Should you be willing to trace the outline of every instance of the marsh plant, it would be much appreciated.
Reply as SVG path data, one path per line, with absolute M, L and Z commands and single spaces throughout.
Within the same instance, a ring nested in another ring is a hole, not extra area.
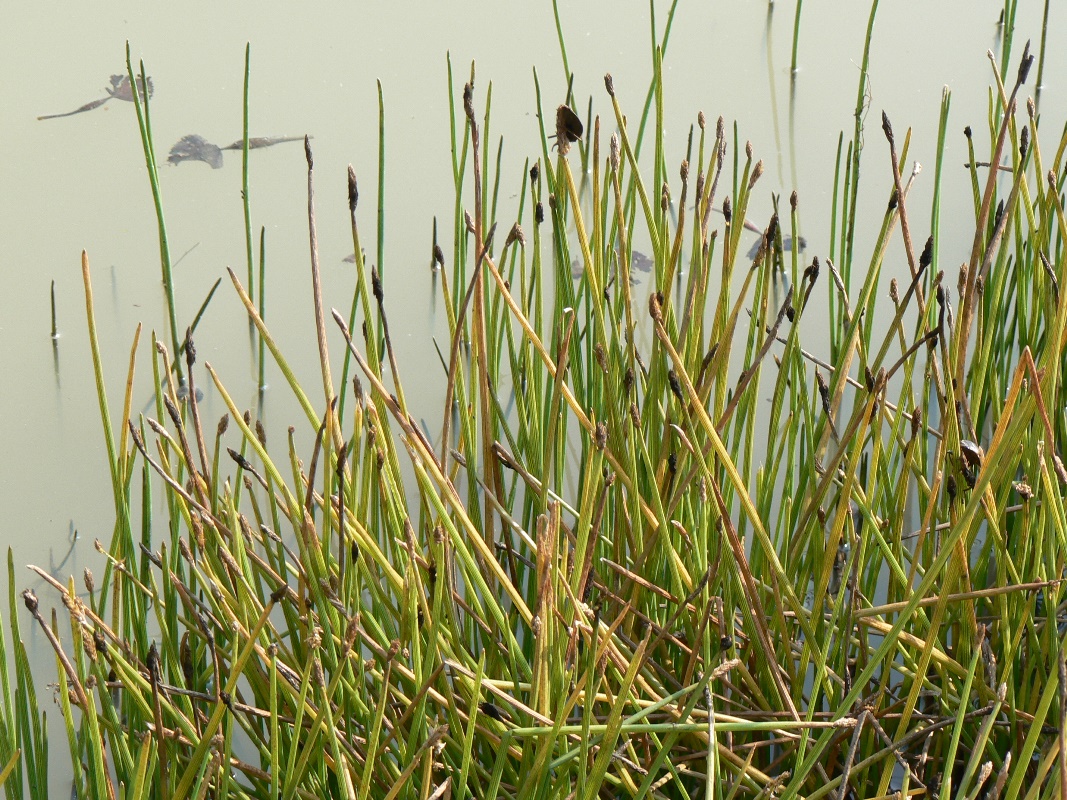
M 524 166 L 515 218 L 496 219 L 500 170 L 484 140 L 490 117 L 473 70 L 463 87 L 448 66 L 455 201 L 450 234 L 430 243 L 451 337 L 440 357 L 448 379 L 431 434 L 410 413 L 389 326 L 390 278 L 368 265 L 360 241 L 364 212 L 354 171 L 348 180 L 357 291 L 341 303 L 320 291 L 311 148 L 306 142 L 312 277 L 321 384 L 301 386 L 266 323 L 249 222 L 247 279 L 228 275 L 261 344 L 300 403 L 313 448 L 271 441 L 210 365 L 197 363 L 194 339 L 171 306 L 166 341 L 152 341 L 154 414 L 132 414 L 130 389 L 116 425 L 106 402 L 96 341 L 89 256 L 82 259 L 87 312 L 116 507 L 116 530 L 98 574 L 52 585 L 40 599 L 27 590 L 25 604 L 57 652 L 57 703 L 67 728 L 76 797 L 448 798 L 739 797 L 1062 797 L 1065 790 L 1065 591 L 1064 344 L 1067 339 L 1067 226 L 1063 206 L 1067 137 L 1045 141 L 1024 87 L 1033 58 L 1026 49 L 1008 74 L 993 60 L 988 124 L 969 132 L 973 246 L 965 262 L 940 265 L 936 233 L 949 93 L 944 94 L 932 210 L 910 207 L 909 140 L 886 119 L 864 129 L 865 52 L 851 137 L 840 137 L 828 252 L 813 256 L 782 245 L 799 237 L 800 201 L 794 193 L 764 225 L 755 258 L 747 258 L 740 238 L 764 165 L 724 124 L 699 116 L 687 142 L 664 141 L 661 31 L 650 88 L 606 84 L 584 120 L 573 97 L 537 98 L 543 152 Z M 11 595 L 16 692 L 6 693 L 1 741 L 8 796 L 48 797 L 46 746 Z M 864 190 L 886 200 L 871 252 L 854 249 L 862 145 Z M 147 99 L 134 96 L 158 211 L 164 281 L 172 283 Z M 199 408 L 196 381 L 210 381 L 229 413 L 209 422 Z M 911 279 L 885 285 L 886 251 L 900 242 Z M 649 283 L 632 286 L 635 240 L 649 246 Z M 327 332 L 338 328 L 348 348 L 330 352 Z M 166 497 L 164 518 L 151 514 L 157 492 Z M 825 322 L 802 325 L 814 307 Z

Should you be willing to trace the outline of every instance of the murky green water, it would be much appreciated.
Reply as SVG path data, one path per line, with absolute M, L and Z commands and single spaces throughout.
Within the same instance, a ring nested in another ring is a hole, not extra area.
M 164 338 L 165 310 L 153 207 L 132 103 L 116 98 L 74 117 L 37 121 L 108 95 L 111 74 L 123 72 L 126 39 L 153 79 L 152 120 L 161 165 L 172 145 L 192 133 L 221 148 L 240 137 L 244 46 L 251 42 L 251 137 L 313 135 L 320 253 L 327 305 L 347 309 L 354 280 L 346 198 L 346 167 L 354 165 L 361 187 L 360 225 L 369 261 L 374 262 L 379 80 L 387 119 L 384 288 L 409 403 L 437 430 L 443 374 L 431 339 L 447 330 L 429 268 L 433 216 L 449 230 L 453 203 L 445 64 L 451 51 L 457 91 L 476 60 L 478 108 L 492 82 L 491 150 L 504 137 L 500 220 L 512 219 L 525 159 L 540 156 L 532 74 L 536 67 L 549 109 L 564 99 L 566 83 L 549 3 L 428 3 L 188 4 L 115 10 L 24 5 L 0 36 L 0 140 L 0 366 L 0 500 L 5 511 L 2 539 L 13 548 L 19 586 L 32 583 L 22 564 L 58 565 L 62 577 L 99 562 L 91 542 L 109 539 L 114 516 L 86 332 L 79 252 L 89 251 L 112 416 L 117 423 L 133 334 L 143 322 L 133 409 L 149 410 L 152 328 Z M 698 112 L 733 123 L 768 167 L 748 216 L 762 227 L 771 213 L 771 194 L 798 190 L 806 259 L 827 253 L 833 172 L 840 131 L 851 132 L 868 4 L 809 0 L 804 4 L 798 75 L 790 79 L 793 3 L 681 1 L 665 61 L 668 171 L 674 177 Z M 879 9 L 872 52 L 862 201 L 857 253 L 868 254 L 892 182 L 878 115 L 886 109 L 899 135 L 914 127 L 910 158 L 925 165 L 908 204 L 919 241 L 927 237 L 942 86 L 953 91 L 940 232 L 942 268 L 954 272 L 969 251 L 970 198 L 963 127 L 971 124 L 984 148 L 990 68 L 985 51 L 999 52 L 1004 32 L 996 25 L 1001 3 L 969 0 L 932 2 L 887 2 Z M 267 230 L 267 322 L 307 386 L 318 385 L 310 288 L 305 160 L 300 144 L 282 144 L 250 153 L 252 226 Z M 227 265 L 246 275 L 240 152 L 219 151 L 218 165 L 194 160 L 160 167 L 181 324 L 187 324 Z M 587 2 L 560 4 L 576 98 L 610 114 L 602 75 L 611 71 L 623 109 L 637 117 L 651 77 L 647 3 Z M 197 349 L 247 407 L 256 410 L 255 365 L 244 313 L 226 279 L 199 328 Z M 1067 52 L 1050 47 L 1041 102 L 1046 138 L 1059 130 L 1067 108 Z M 303 419 L 276 371 L 269 368 L 262 417 L 272 441 L 281 446 L 288 425 Z M 1039 39 L 1042 2 L 1020 2 L 1013 65 L 1026 38 Z M 204 419 L 217 420 L 224 408 L 201 371 Z M 890 252 L 884 284 L 908 271 L 898 244 Z M 49 286 L 55 280 L 60 339 L 50 339 Z M 1067 31 L 1067 13 L 1053 7 L 1050 42 Z M 657 23 L 662 30 L 670 4 L 656 2 Z M 53 668 L 49 655 L 38 649 L 43 675 Z

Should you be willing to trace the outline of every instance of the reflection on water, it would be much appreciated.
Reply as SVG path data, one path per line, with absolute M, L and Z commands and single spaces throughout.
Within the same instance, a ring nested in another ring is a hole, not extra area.
M 72 111 L 61 113 L 37 116 L 37 120 L 48 120 L 71 116 L 95 109 L 112 99 L 116 99 L 133 102 L 133 92 L 128 76 L 115 74 L 110 77 L 110 87 L 106 89 L 107 96 L 87 103 Z M 144 99 L 144 90 L 141 77 L 137 76 L 137 81 L 140 97 Z M 152 96 L 154 88 L 152 79 L 148 76 L 147 80 L 148 96 Z
M 221 147 L 206 140 L 198 134 L 190 134 L 183 137 L 171 148 L 167 161 L 175 166 L 185 161 L 201 161 L 208 164 L 214 169 L 223 167 L 223 150 L 243 150 L 244 140 L 240 139 L 228 145 Z M 282 143 L 304 141 L 304 136 L 280 136 L 278 137 L 262 137 L 248 138 L 248 150 L 262 149 Z

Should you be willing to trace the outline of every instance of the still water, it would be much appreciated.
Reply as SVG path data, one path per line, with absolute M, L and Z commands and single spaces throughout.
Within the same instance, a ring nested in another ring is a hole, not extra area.
M 382 270 L 393 336 L 409 402 L 436 433 L 443 376 L 432 338 L 445 339 L 447 327 L 429 267 L 433 217 L 440 219 L 445 253 L 453 205 L 446 54 L 452 55 L 456 93 L 477 61 L 476 107 L 482 109 L 492 81 L 491 153 L 503 136 L 500 220 L 505 229 L 514 213 L 525 161 L 540 156 L 533 75 L 536 68 L 549 110 L 564 99 L 567 85 L 550 3 L 470 2 L 281 4 L 191 2 L 176 6 L 70 7 L 23 3 L 0 34 L 0 138 L 0 366 L 0 499 L 4 512 L 0 541 L 13 549 L 18 588 L 33 584 L 23 564 L 60 565 L 61 578 L 98 563 L 92 540 L 109 540 L 114 515 L 86 331 L 79 253 L 89 252 L 111 413 L 117 423 L 134 329 L 143 322 L 133 407 L 149 409 L 152 330 L 167 338 L 155 217 L 133 105 L 118 98 L 74 117 L 37 121 L 107 96 L 111 75 L 125 71 L 125 42 L 153 79 L 152 120 L 160 164 L 173 144 L 191 134 L 222 147 L 241 137 L 245 43 L 251 43 L 250 137 L 313 136 L 319 244 L 326 306 L 348 309 L 353 283 L 345 169 L 352 163 L 361 182 L 360 226 L 369 261 L 374 263 L 379 81 L 385 108 L 386 226 Z M 810 0 L 802 8 L 798 75 L 790 77 L 794 4 L 680 0 L 665 60 L 667 163 L 674 179 L 698 112 L 727 119 L 767 165 L 748 216 L 764 225 L 771 212 L 771 194 L 798 191 L 807 258 L 827 253 L 834 164 L 840 131 L 850 136 L 869 4 Z M 878 114 L 887 111 L 899 136 L 914 128 L 910 158 L 926 165 L 908 202 L 919 242 L 927 237 L 941 90 L 952 90 L 940 233 L 942 267 L 953 272 L 969 251 L 973 218 L 962 128 L 972 125 L 980 153 L 986 146 L 988 89 L 992 76 L 986 50 L 999 54 L 1005 32 L 996 22 L 1003 4 L 991 0 L 883 2 L 874 29 L 857 253 L 868 254 L 892 182 Z M 196 160 L 159 168 L 174 267 L 180 325 L 187 325 L 217 278 L 225 278 L 197 332 L 200 363 L 211 362 L 240 404 L 256 409 L 256 374 L 245 314 L 224 273 L 227 265 L 246 275 L 240 152 L 220 150 L 215 167 Z M 283 143 L 250 153 L 252 226 L 267 232 L 267 322 L 302 383 L 319 385 L 310 288 L 305 159 L 300 143 Z M 639 117 L 651 74 L 648 3 L 610 1 L 559 4 L 578 106 L 611 116 L 602 76 L 611 71 L 625 113 Z M 1040 100 L 1046 149 L 1061 128 L 1067 106 L 1067 51 L 1049 48 Z M 273 446 L 282 448 L 287 427 L 304 420 L 278 372 L 269 366 L 262 418 Z M 1028 37 L 1039 47 L 1043 2 L 1023 0 L 1015 23 L 1012 71 Z M 226 410 L 201 370 L 204 420 L 216 420 Z M 1062 39 L 1067 9 L 1054 3 L 1049 18 L 1050 41 Z M 908 271 L 900 248 L 891 250 L 883 283 Z M 60 338 L 50 338 L 49 289 L 54 280 Z M 661 35 L 670 5 L 656 0 L 656 22 Z M 53 669 L 51 655 L 35 647 L 44 676 Z

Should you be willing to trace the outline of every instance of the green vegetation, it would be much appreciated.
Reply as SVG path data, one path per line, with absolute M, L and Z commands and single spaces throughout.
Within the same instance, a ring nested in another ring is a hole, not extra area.
M 987 131 L 970 133 L 974 250 L 962 270 L 938 272 L 936 243 L 909 204 L 908 137 L 864 127 L 865 50 L 852 138 L 839 146 L 829 260 L 800 262 L 797 197 L 767 224 L 756 259 L 745 258 L 739 240 L 763 162 L 701 116 L 684 149 L 664 139 L 662 67 L 670 17 L 654 50 L 649 93 L 607 82 L 602 114 L 577 131 L 573 115 L 538 97 L 544 151 L 524 168 L 516 219 L 497 220 L 500 167 L 487 146 L 490 98 L 449 76 L 454 187 L 451 266 L 438 274 L 452 338 L 441 359 L 448 376 L 436 442 L 409 413 L 390 330 L 388 281 L 364 262 L 356 177 L 348 175 L 357 289 L 332 315 L 319 287 L 310 146 L 307 181 L 321 386 L 300 386 L 263 318 L 263 237 L 257 297 L 229 272 L 259 339 L 298 399 L 316 443 L 302 461 L 293 440 L 273 445 L 179 328 L 171 291 L 166 341 L 153 341 L 154 417 L 132 414 L 133 355 L 124 406 L 113 429 L 96 345 L 89 257 L 82 258 L 88 320 L 117 513 L 103 573 L 64 585 L 41 571 L 68 612 L 46 620 L 31 593 L 26 604 L 57 650 L 59 691 L 79 798 L 685 798 L 1062 797 L 1065 790 L 1067 473 L 1064 467 L 1067 226 L 1063 206 L 1067 137 L 1042 142 L 1034 105 L 1021 96 L 1031 57 L 1003 82 L 996 62 Z M 47 750 L 12 606 L 16 694 L 4 691 L 0 749 L 8 797 L 47 797 Z M 883 223 L 869 255 L 853 249 L 864 140 L 864 190 L 886 197 Z M 134 98 L 158 217 L 164 282 L 172 280 L 147 98 Z M 655 293 L 638 298 L 630 284 L 634 240 L 650 243 Z M 218 423 L 201 419 L 195 381 L 205 374 L 230 410 Z M 905 286 L 880 280 L 890 241 L 901 241 L 913 279 Z M 935 183 L 940 186 L 949 97 L 944 95 Z M 384 181 L 378 177 L 377 263 L 382 263 Z M 251 215 L 245 205 L 248 286 L 255 272 Z M 350 347 L 329 353 L 326 330 L 339 325 Z M 166 495 L 166 517 L 152 515 L 156 492 Z M 434 264 L 445 267 L 445 249 L 434 240 Z M 802 324 L 817 306 L 825 324 Z M 929 224 L 939 230 L 937 191 Z

